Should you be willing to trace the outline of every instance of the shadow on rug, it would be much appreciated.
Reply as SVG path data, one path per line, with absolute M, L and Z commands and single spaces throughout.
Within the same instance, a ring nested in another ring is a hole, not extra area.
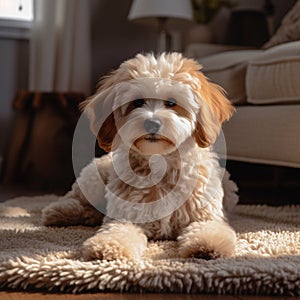
M 240 205 L 230 217 L 231 223 L 238 233 L 237 254 L 236 258 L 211 260 L 178 258 L 176 242 L 150 242 L 147 250 L 142 261 L 83 261 L 80 256 L 80 249 L 83 241 L 93 235 L 97 228 L 78 226 L 63 228 L 49 228 L 41 225 L 41 209 L 53 201 L 57 201 L 57 196 L 51 195 L 37 197 L 20 197 L 8 201 L 0 205 L 0 289 L 45 289 L 53 291 L 78 292 L 107 291 L 154 292 L 241 294 L 288 295 L 300 295 L 300 206 L 292 206 L 276 207 Z

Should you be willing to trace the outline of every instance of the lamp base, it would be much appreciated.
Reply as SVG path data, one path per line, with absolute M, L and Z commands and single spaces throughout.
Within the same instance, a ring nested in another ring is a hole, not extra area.
M 165 52 L 170 51 L 171 47 L 171 37 L 169 33 L 167 32 L 166 28 L 167 18 L 165 17 L 159 17 L 158 20 L 159 26 L 157 44 L 157 53 L 161 53 Z

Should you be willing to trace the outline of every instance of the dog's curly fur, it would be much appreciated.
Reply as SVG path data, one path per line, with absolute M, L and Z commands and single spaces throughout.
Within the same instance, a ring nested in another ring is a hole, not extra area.
M 85 109 L 90 119 L 92 132 L 97 136 L 99 145 L 109 153 L 93 162 L 83 169 L 80 176 L 70 192 L 57 202 L 45 208 L 43 212 L 43 223 L 48 226 L 89 225 L 102 225 L 95 235 L 83 243 L 82 255 L 87 259 L 139 259 L 148 245 L 146 240 L 177 239 L 179 254 L 183 257 L 194 257 L 211 258 L 232 256 L 235 252 L 235 233 L 226 220 L 223 207 L 233 205 L 237 202 L 236 187 L 226 171 L 222 182 L 218 160 L 211 147 L 219 133 L 222 123 L 229 119 L 234 110 L 220 87 L 210 82 L 200 71 L 201 67 L 195 60 L 183 58 L 178 52 L 156 56 L 151 54 L 139 55 L 125 62 L 115 71 L 105 78 L 96 94 L 85 102 Z M 161 199 L 172 202 L 167 195 L 174 191 L 174 199 L 187 198 L 182 205 L 172 212 L 160 218 L 141 222 L 141 217 L 156 214 L 155 209 L 151 208 L 148 212 L 129 209 L 127 203 L 150 204 Z M 165 174 L 156 174 L 151 165 L 151 159 L 158 154 L 164 157 Z M 113 111 L 102 123 L 100 114 L 106 109 Z M 93 207 L 106 207 L 107 217 Z M 139 177 L 134 177 L 124 162 L 129 160 L 130 170 Z M 137 178 L 141 178 L 140 187 L 136 185 Z M 103 183 L 99 183 L 99 175 L 95 169 L 99 172 Z M 129 222 L 138 218 L 140 223 Z M 154 119 L 156 128 L 151 129 Z M 154 181 L 161 175 L 160 182 Z M 150 119 L 150 128 L 146 123 Z M 120 204 L 119 198 L 125 199 Z

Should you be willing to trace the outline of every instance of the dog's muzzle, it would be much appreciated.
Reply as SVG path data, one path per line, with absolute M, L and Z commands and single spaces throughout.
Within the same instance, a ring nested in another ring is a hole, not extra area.
M 151 118 L 153 119 L 149 119 L 145 120 L 144 125 L 144 127 L 147 133 L 154 134 L 158 133 L 158 132 L 161 127 L 161 125 L 162 125 L 160 120 L 158 119 Z

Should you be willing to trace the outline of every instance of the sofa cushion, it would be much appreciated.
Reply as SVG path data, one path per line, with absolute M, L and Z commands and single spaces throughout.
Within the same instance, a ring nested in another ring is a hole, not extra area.
M 299 134 L 300 122 L 300 105 L 271 105 L 259 106 L 255 105 L 247 106 L 246 105 L 237 107 L 237 111 L 229 121 L 224 124 L 223 129 L 226 141 L 227 149 L 227 158 L 240 161 L 295 167 L 300 168 L 300 157 L 299 153 L 300 145 L 300 138 Z
M 299 82 L 300 72 L 300 41 L 297 41 L 276 46 L 265 51 L 249 62 L 246 75 L 246 90 L 247 100 L 249 103 L 256 104 L 287 103 L 300 102 L 300 86 Z
M 294 6 L 292 8 L 285 16 L 282 21 L 280 26 L 276 32 L 271 38 L 270 40 L 263 45 L 263 48 L 266 49 L 280 44 L 298 40 L 300 40 L 300 0 L 298 0 Z
M 235 51 L 230 51 L 209 56 L 203 58 L 199 61 L 203 67 L 203 73 L 212 81 L 218 84 L 224 88 L 228 95 L 228 98 L 235 104 L 239 104 L 246 103 L 245 80 L 247 65 L 248 61 L 254 58 L 263 52 L 262 50 L 237 50 Z

